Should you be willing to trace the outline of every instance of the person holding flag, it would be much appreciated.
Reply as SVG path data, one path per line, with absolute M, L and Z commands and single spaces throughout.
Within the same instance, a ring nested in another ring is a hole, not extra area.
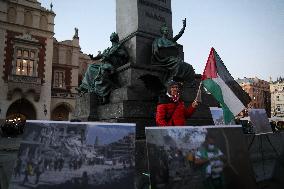
M 203 86 L 207 89 L 220 104 L 223 110 L 224 120 L 225 124 L 229 124 L 234 118 L 236 116 L 248 105 L 251 100 L 249 96 L 234 79 L 229 72 L 221 59 L 213 47 L 212 46 L 202 77 L 202 82 Z
M 156 122 L 157 126 L 184 126 L 186 123 L 186 118 L 189 118 L 195 111 L 198 105 L 197 99 L 188 107 L 185 106 L 184 101 L 180 98 L 181 96 L 181 91 L 183 83 L 171 80 L 172 81 L 168 82 L 167 93 L 159 97 L 159 102 L 157 106 L 156 118 Z

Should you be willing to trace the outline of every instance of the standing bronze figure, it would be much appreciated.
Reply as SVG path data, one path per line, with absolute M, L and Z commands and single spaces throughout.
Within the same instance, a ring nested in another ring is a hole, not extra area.
M 168 69 L 168 72 L 163 82 L 163 83 L 167 83 L 175 77 L 182 79 L 184 81 L 192 81 L 194 78 L 195 73 L 193 67 L 189 64 L 184 62 L 182 58 L 180 57 L 179 52 L 177 40 L 182 36 L 185 30 L 186 24 L 186 19 L 184 19 L 183 22 L 183 27 L 181 30 L 175 37 L 171 38 L 168 35 L 168 27 L 165 25 L 162 26 L 160 30 L 162 36 L 154 40 L 154 41 L 152 45 L 152 65 L 157 66 Z

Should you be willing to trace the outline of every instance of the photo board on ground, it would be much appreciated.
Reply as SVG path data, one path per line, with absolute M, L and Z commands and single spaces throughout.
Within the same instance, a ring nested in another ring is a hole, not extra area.
M 214 107 L 210 107 L 210 110 L 214 124 L 217 125 L 223 125 L 225 124 L 224 119 L 223 112 L 222 108 Z
M 9 189 L 20 189 L 24 188 L 43 189 L 99 189 L 110 189 L 114 188 L 125 189 L 134 189 L 135 159 L 135 124 L 119 124 L 88 122 L 83 123 L 67 122 L 39 121 L 29 121 L 27 123 L 22 142 L 19 149 L 18 158 L 15 164 L 14 173 L 10 181 Z
M 250 164 L 247 146 L 243 135 L 241 126 L 232 125 L 228 126 L 217 126 L 213 126 L 191 127 L 190 126 L 184 127 L 146 127 L 146 139 L 149 162 L 149 169 L 151 184 L 152 188 L 159 189 L 187 189 L 189 185 L 192 188 L 198 189 L 209 188 L 213 186 L 216 188 L 233 189 L 255 189 L 256 187 L 252 165 Z
M 225 125 L 224 119 L 223 110 L 222 108 L 214 107 L 210 107 L 210 109 L 211 115 L 215 126 L 216 125 Z M 229 124 L 228 122 L 228 125 L 235 125 L 235 120 L 231 120 Z
M 272 133 L 272 131 L 265 109 L 249 109 L 248 112 L 250 119 L 251 122 L 253 127 L 254 127 L 255 133 L 256 135 L 263 134 Z

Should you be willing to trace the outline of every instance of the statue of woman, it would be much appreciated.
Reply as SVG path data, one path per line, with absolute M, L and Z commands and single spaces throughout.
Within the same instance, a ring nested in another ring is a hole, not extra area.
M 195 73 L 193 67 L 189 64 L 185 63 L 181 57 L 180 58 L 177 40 L 183 35 L 186 25 L 186 19 L 184 19 L 183 22 L 183 27 L 179 33 L 173 38 L 169 38 L 168 33 L 168 27 L 164 25 L 162 26 L 160 30 L 162 35 L 160 38 L 155 39 L 152 45 L 152 65 L 157 66 L 164 68 L 168 70 L 164 83 L 166 83 L 173 79 L 175 77 L 183 80 L 184 81 L 190 81 L 194 79 L 194 75 Z
M 110 41 L 112 42 L 112 46 L 104 50 L 103 53 L 99 53 L 96 57 L 90 56 L 92 60 L 100 60 L 100 62 L 89 65 L 81 84 L 77 90 L 81 93 L 87 93 L 85 92 L 94 93 L 98 95 L 98 96 L 102 98 L 102 102 L 103 104 L 107 103 L 109 95 L 113 87 L 113 83 L 110 78 L 110 75 L 114 72 L 115 68 L 119 67 L 128 62 L 129 57 L 127 52 L 123 45 L 124 41 L 119 42 L 119 37 L 117 33 L 112 33 L 110 37 Z

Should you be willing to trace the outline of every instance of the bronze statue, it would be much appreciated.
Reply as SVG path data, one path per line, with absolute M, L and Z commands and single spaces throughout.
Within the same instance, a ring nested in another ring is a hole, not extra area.
M 114 69 L 127 63 L 129 59 L 129 55 L 123 45 L 123 43 L 129 39 L 134 35 L 130 35 L 120 42 L 119 37 L 117 33 L 112 33 L 110 37 L 110 41 L 112 42 L 112 46 L 104 50 L 103 53 L 99 53 L 95 58 L 93 55 L 88 55 L 94 60 L 101 60 L 97 63 L 91 64 L 88 68 L 82 81 L 82 83 L 77 90 L 81 93 L 87 93 L 85 92 L 94 93 L 98 95 L 98 96 L 102 98 L 102 104 L 108 103 L 108 97 L 113 87 L 113 83 L 111 80 L 110 75 L 116 70 Z
M 183 60 L 179 55 L 178 43 L 176 42 L 183 34 L 185 30 L 186 24 L 186 19 L 184 19 L 183 22 L 183 27 L 181 30 L 175 37 L 171 38 L 168 37 L 168 28 L 165 24 L 160 29 L 162 36 L 154 40 L 154 41 L 152 45 L 152 65 L 157 66 L 164 68 L 165 68 L 169 71 L 168 72 L 163 82 L 164 83 L 166 83 L 176 77 L 177 78 L 181 79 L 184 81 L 191 81 L 194 79 L 194 75 L 195 73 L 193 67 L 189 64 L 185 63 Z

